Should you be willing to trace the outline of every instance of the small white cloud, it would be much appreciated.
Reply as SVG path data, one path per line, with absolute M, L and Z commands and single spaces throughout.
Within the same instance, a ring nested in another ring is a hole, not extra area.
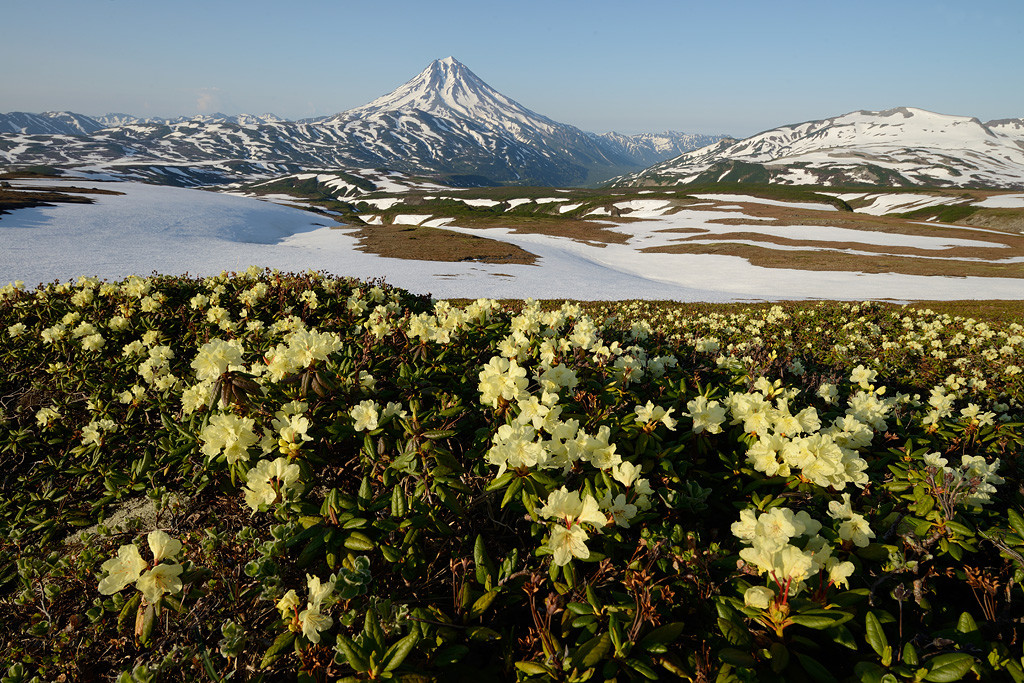
M 207 87 L 201 89 L 197 98 L 196 107 L 199 112 L 207 112 L 214 111 L 217 107 L 220 97 L 220 88 L 214 87 Z

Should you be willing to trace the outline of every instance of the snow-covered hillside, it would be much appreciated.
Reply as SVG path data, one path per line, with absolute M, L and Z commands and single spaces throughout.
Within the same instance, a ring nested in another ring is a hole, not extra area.
M 615 180 L 614 185 L 679 184 L 730 181 L 751 181 L 793 184 L 849 185 L 854 184 L 909 186 L 915 185 L 1013 188 L 1024 187 L 1024 119 L 999 120 L 984 124 L 975 118 L 940 114 L 907 107 L 877 112 L 859 111 L 836 117 L 776 128 L 739 141 L 724 140 Z
M 93 118 L 70 112 L 46 112 L 39 114 L 20 112 L 12 112 L 5 114 L 0 114 L 0 134 L 55 135 L 89 135 L 103 128 L 105 124 Z

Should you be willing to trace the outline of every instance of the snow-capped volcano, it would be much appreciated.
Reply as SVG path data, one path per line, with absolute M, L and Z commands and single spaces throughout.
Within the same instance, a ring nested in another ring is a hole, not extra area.
M 776 128 L 739 141 L 723 140 L 616 180 L 614 184 L 679 184 L 742 181 L 832 185 L 857 184 L 908 186 L 919 185 L 973 187 L 1024 187 L 1024 119 L 999 120 L 985 124 L 973 117 L 945 115 L 909 107 L 881 111 L 859 111 L 831 118 Z
M 411 174 L 439 176 L 457 184 L 579 185 L 604 180 L 616 174 L 637 169 L 714 140 L 719 136 L 689 136 L 677 133 L 641 136 L 595 135 L 537 114 L 497 91 L 453 57 L 436 60 L 409 82 L 365 105 L 325 118 L 294 122 L 266 116 L 216 114 L 169 120 L 138 119 L 121 113 L 92 120 L 93 130 L 31 128 L 0 116 L 0 165 L 47 165 L 79 168 L 179 185 L 214 184 L 260 179 L 304 170 L 386 168 Z

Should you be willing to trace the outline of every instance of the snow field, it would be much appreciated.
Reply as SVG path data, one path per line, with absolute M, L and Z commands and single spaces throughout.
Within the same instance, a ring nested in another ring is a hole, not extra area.
M 193 190 L 122 182 L 113 187 L 124 196 L 94 195 L 94 205 L 62 205 L 20 210 L 0 217 L 0 284 L 22 279 L 28 286 L 90 274 L 116 280 L 131 274 L 212 274 L 257 265 L 293 271 L 318 270 L 360 278 L 385 277 L 391 284 L 440 297 L 482 297 L 608 299 L 631 298 L 726 301 L 802 298 L 863 299 L 917 299 L 1024 298 L 1021 279 L 936 277 L 760 268 L 739 257 L 713 255 L 650 253 L 641 249 L 672 244 L 692 234 L 707 240 L 737 232 L 754 232 L 798 239 L 935 249 L 936 255 L 953 246 L 994 246 L 990 243 L 942 236 L 899 235 L 821 226 L 784 226 L 750 220 L 748 225 L 729 226 L 711 222 L 725 218 L 751 219 L 741 212 L 685 210 L 668 215 L 653 215 L 671 208 L 662 200 L 633 200 L 634 215 L 649 213 L 648 219 L 607 226 L 630 237 L 625 244 L 593 245 L 567 238 L 541 234 L 518 234 L 506 228 L 469 229 L 449 224 L 453 219 L 414 214 L 397 218 L 515 244 L 540 257 L 536 265 L 432 262 L 386 258 L 361 252 L 350 228 L 329 225 L 325 217 L 251 198 Z M 676 228 L 699 229 L 699 233 L 668 232 Z M 761 247 L 778 247 L 750 240 Z

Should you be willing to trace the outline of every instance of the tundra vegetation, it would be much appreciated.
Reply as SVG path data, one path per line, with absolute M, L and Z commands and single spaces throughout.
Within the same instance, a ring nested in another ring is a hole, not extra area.
M 0 289 L 0 526 L 0 601 L 5 617 L 2 680 L 307 680 L 1023 681 L 1024 333 L 1018 310 L 1002 319 L 866 302 L 717 307 L 638 302 L 600 304 L 433 300 L 377 283 L 255 269 L 203 279 L 160 275 Z

